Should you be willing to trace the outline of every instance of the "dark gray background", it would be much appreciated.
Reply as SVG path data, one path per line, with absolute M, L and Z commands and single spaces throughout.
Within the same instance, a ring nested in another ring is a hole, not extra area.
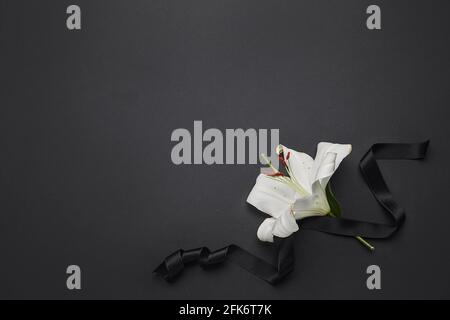
M 302 299 L 307 298 L 450 298 L 449 226 L 448 116 L 450 56 L 448 1 L 263 1 L 259 0 L 119 1 L 75 1 L 82 8 L 82 31 L 67 31 L 65 9 L 73 1 L 1 1 L 0 11 L 0 113 L 0 298 L 137 298 L 141 299 L 202 298 Z M 407 222 L 399 233 L 387 241 L 373 241 L 377 249 L 372 255 L 355 240 L 302 230 L 296 234 L 297 269 L 279 286 L 273 287 L 231 264 L 212 272 L 192 267 L 172 286 L 152 276 L 152 269 L 171 251 L 205 245 L 215 249 L 233 242 L 268 260 L 273 259 L 271 247 L 256 240 L 256 229 L 265 216 L 250 209 L 244 202 L 260 169 L 256 165 L 175 166 L 170 162 L 171 132 L 178 127 L 192 129 L 194 120 L 203 120 L 204 128 L 280 128 L 280 142 L 314 154 L 317 141 L 332 141 L 353 144 L 353 151 L 333 179 L 334 189 L 343 206 L 345 216 L 383 222 L 383 214 L 363 182 L 356 165 L 371 143 L 432 140 L 427 161 L 386 161 L 381 166 L 394 195 L 407 211 Z M 72 263 L 82 267 L 82 291 L 67 291 L 65 268 Z M 365 8 L 374 3 L 382 8 L 382 31 L 367 31 Z M 382 268 L 382 291 L 367 291 L 365 268 L 372 263 Z

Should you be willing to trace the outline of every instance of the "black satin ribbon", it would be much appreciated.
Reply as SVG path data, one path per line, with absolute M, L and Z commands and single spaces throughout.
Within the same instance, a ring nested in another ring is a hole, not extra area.
M 181 272 L 184 268 L 186 264 L 197 262 L 204 268 L 210 267 L 221 263 L 227 261 L 231 262 L 237 265 L 260 278 L 272 284 L 275 284 L 293 270 L 294 263 L 293 236 L 284 239 L 276 238 L 275 241 L 278 246 L 278 262 L 276 267 L 259 258 L 238 246 L 233 244 L 212 252 L 207 247 L 203 247 L 189 250 L 178 250 L 164 259 L 164 260 L 153 272 L 162 277 L 168 281 L 173 281 Z
M 359 166 L 366 183 L 376 199 L 391 219 L 392 224 L 384 224 L 339 218 L 325 217 L 311 217 L 301 221 L 301 228 L 313 230 L 341 236 L 362 236 L 366 238 L 387 238 L 396 232 L 402 224 L 405 218 L 405 211 L 394 199 L 380 171 L 377 160 L 386 159 L 406 159 L 415 160 L 424 158 L 430 141 L 425 141 L 418 143 L 382 143 L 374 144 L 361 159 Z M 282 239 L 276 238 L 278 257 L 277 267 L 268 263 L 238 246 L 233 244 L 212 252 L 206 247 L 189 250 L 179 250 L 168 256 L 153 272 L 169 281 L 174 280 L 184 268 L 186 264 L 197 262 L 203 267 L 213 266 L 224 262 L 229 261 L 239 266 L 258 277 L 272 284 L 277 283 L 293 270 L 295 261 L 294 257 L 293 242 L 294 236 Z

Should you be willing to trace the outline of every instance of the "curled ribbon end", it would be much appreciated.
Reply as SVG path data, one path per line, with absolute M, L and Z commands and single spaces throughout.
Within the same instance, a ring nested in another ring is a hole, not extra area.
M 153 271 L 153 274 L 157 275 L 169 282 L 173 281 L 183 270 L 186 264 L 190 263 L 197 262 L 204 268 L 210 266 L 219 264 L 225 261 L 227 257 L 229 246 L 212 252 L 206 247 L 188 250 L 179 250 L 166 257 L 162 263 Z

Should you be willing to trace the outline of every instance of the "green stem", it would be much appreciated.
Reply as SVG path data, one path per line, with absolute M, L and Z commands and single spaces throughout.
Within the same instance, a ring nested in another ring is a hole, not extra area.
M 359 236 L 355 236 L 356 239 L 366 247 L 370 250 L 373 251 L 375 250 L 375 247 L 368 242 L 363 238 Z M 336 216 L 331 212 L 329 212 L 328 215 L 329 215 L 336 218 Z
M 370 250 L 373 251 L 375 250 L 375 247 L 371 245 L 371 244 L 361 237 L 359 236 L 354 237 Z

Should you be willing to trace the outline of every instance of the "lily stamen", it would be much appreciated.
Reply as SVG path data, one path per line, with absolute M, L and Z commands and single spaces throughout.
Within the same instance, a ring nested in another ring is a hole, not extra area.
M 273 166 L 271 161 L 268 159 L 266 155 L 262 153 L 261 157 L 272 170 L 273 170 L 274 174 L 265 174 L 268 176 L 279 181 L 287 184 L 297 191 L 300 194 L 305 196 L 309 195 L 292 176 L 289 166 L 283 159 L 282 163 L 284 164 L 286 171 L 288 175 L 287 176 L 283 174 L 279 171 Z M 282 150 L 279 154 L 279 156 L 283 154 Z
M 284 176 L 284 174 L 280 172 L 275 172 L 277 173 L 267 174 L 267 175 L 272 177 L 283 176 Z

